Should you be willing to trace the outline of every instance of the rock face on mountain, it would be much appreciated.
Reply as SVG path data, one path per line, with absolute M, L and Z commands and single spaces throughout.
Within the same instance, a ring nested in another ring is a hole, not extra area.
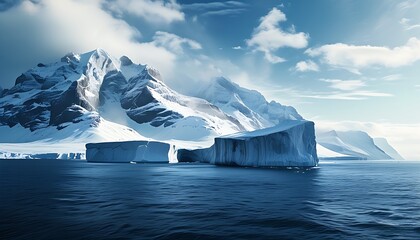
M 41 64 L 18 77 L 14 87 L 5 91 L 0 99 L 0 125 L 12 127 L 19 125 L 32 131 L 48 127 L 55 127 L 59 130 L 66 127 L 70 123 L 75 123 L 86 120 L 85 112 L 99 112 L 98 118 L 90 119 L 92 127 L 97 125 L 108 111 L 109 102 L 117 103 L 117 107 L 125 114 L 125 121 L 133 121 L 139 125 L 143 124 L 147 127 L 159 127 L 166 128 L 175 124 L 197 128 L 201 128 L 201 137 L 208 135 L 217 135 L 224 131 L 233 132 L 244 130 L 244 128 L 238 120 L 226 114 L 215 106 L 202 99 L 182 95 L 172 90 L 164 84 L 158 71 L 148 66 L 134 64 L 129 58 L 124 56 L 119 60 L 112 58 L 101 49 L 80 55 L 71 53 L 63 57 L 60 62 L 45 65 Z M 176 132 L 168 135 L 175 137 L 180 133 Z
M 0 125 L 6 125 L 12 127 L 18 124 L 33 131 L 50 126 L 54 126 L 59 129 L 65 127 L 65 123 L 77 122 L 82 121 L 85 111 L 91 112 L 96 110 L 99 104 L 99 88 L 107 72 L 117 69 L 105 53 L 98 50 L 81 56 L 74 54 L 69 54 L 62 58 L 61 61 L 48 65 L 40 64 L 36 67 L 24 73 L 16 79 L 15 86 L 4 92 L 0 102 L 0 106 L 3 111 L 0 120 Z M 93 124 L 101 119 L 92 119 Z

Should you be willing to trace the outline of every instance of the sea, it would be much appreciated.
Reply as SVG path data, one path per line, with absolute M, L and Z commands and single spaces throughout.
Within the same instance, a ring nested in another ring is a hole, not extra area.
M 214 239 L 420 239 L 420 161 L 333 161 L 321 162 L 319 167 L 309 168 L 264 169 L 214 166 L 205 164 L 111 164 L 89 163 L 78 160 L 0 160 L 0 239 Z

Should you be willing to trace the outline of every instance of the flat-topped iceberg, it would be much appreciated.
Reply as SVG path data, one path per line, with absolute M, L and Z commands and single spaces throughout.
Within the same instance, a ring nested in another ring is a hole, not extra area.
M 215 142 L 213 146 L 207 149 L 187 150 L 178 150 L 178 161 L 198 161 L 207 162 L 218 165 L 233 165 L 255 167 L 276 167 L 299 166 L 315 166 L 319 163 L 316 151 L 316 143 L 315 138 L 314 123 L 310 121 L 283 121 L 282 123 L 274 127 L 248 132 L 243 132 L 215 138 Z
M 162 163 L 169 163 L 170 157 L 174 153 L 170 153 L 171 147 L 169 144 L 160 142 L 148 141 L 128 141 L 124 142 L 114 142 L 92 143 L 86 144 L 86 160 L 89 162 L 103 162 L 122 163 L 139 162 Z

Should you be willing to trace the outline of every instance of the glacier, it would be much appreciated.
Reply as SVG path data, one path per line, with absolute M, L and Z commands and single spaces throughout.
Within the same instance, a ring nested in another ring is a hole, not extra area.
M 112 142 L 94 143 L 90 143 L 86 144 L 86 159 L 88 162 L 105 163 L 128 163 L 132 162 L 151 163 L 169 163 L 172 155 L 174 154 L 169 150 L 174 149 L 169 144 L 160 142 L 150 141 L 126 141 L 124 142 Z
M 178 151 L 178 157 L 179 161 L 200 161 L 218 165 L 228 165 L 250 167 L 287 167 L 291 166 L 302 167 L 312 167 L 318 165 L 318 159 L 316 149 L 314 123 L 310 121 L 300 120 L 289 120 L 284 121 L 280 124 L 273 127 L 254 131 L 237 133 L 216 138 L 213 146 L 209 148 L 190 150 L 184 149 Z

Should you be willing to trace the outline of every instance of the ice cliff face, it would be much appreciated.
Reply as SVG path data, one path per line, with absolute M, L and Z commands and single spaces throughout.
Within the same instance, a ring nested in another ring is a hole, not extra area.
M 160 163 L 169 163 L 170 157 L 172 155 L 174 155 L 170 153 L 171 146 L 169 144 L 165 143 L 150 141 L 131 141 L 127 142 L 117 142 L 95 143 L 91 143 L 86 145 L 86 160 L 89 162 L 115 162 L 124 163 L 137 162 Z
M 318 162 L 315 137 L 314 123 L 309 121 L 292 121 L 284 121 L 280 124 L 274 127 L 248 132 L 244 132 L 215 138 L 215 143 L 211 148 L 194 150 L 185 150 L 177 152 L 179 161 L 203 161 L 218 165 L 231 165 L 253 167 L 271 167 L 302 166 L 309 167 L 316 166 Z

